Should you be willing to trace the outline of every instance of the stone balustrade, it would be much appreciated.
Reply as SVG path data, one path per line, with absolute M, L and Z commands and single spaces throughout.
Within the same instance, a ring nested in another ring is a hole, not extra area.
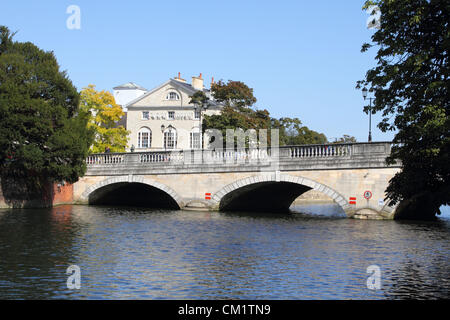
M 342 157 L 351 155 L 352 148 L 352 144 L 330 144 L 326 145 L 301 146 L 288 147 L 290 151 L 290 158 L 297 158 L 332 157 Z
M 302 170 L 364 168 L 387 167 L 385 160 L 390 154 L 391 142 L 373 142 L 371 143 L 358 143 L 288 146 L 278 148 L 229 150 L 181 150 L 121 153 L 95 154 L 88 156 L 86 160 L 88 170 L 86 175 L 111 174 L 151 174 L 175 172 L 179 173 L 239 171 L 256 171 L 273 170 L 275 165 L 277 170 Z
M 278 159 L 287 160 L 291 159 L 297 161 L 303 158 L 336 158 L 351 157 L 352 155 L 365 154 L 382 153 L 388 156 L 390 151 L 390 142 L 377 142 L 375 143 L 332 144 L 316 145 L 290 146 L 285 146 L 278 148 L 278 152 L 274 155 L 274 149 L 270 148 L 264 149 L 254 149 L 222 150 L 218 151 L 210 150 L 187 150 L 159 151 L 123 153 L 94 154 L 87 157 L 86 162 L 88 166 L 105 165 L 112 165 L 135 162 L 138 163 L 170 163 L 177 164 L 185 162 L 188 160 L 199 158 L 204 162 L 212 161 L 226 163 L 232 161 L 266 160 L 274 158 Z

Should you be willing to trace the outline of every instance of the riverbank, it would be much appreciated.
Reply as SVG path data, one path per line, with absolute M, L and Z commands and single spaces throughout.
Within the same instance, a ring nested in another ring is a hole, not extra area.
M 19 181 L 2 179 L 0 177 L 0 208 L 4 209 L 13 208 L 49 208 L 55 206 L 67 204 L 73 204 L 73 184 L 57 183 L 49 183 L 43 187 L 39 192 L 27 192 L 27 190 L 23 183 Z

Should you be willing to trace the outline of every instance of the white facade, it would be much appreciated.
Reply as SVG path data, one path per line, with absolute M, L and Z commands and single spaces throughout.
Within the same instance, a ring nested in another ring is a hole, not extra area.
M 133 146 L 135 152 L 151 151 L 156 150 L 172 150 L 197 149 L 201 147 L 200 127 L 201 128 L 200 118 L 205 115 L 220 114 L 222 107 L 212 99 L 209 90 L 205 89 L 203 85 L 203 80 L 201 76 L 193 78 L 192 85 L 187 83 L 179 76 L 166 82 L 142 95 L 125 105 L 127 112 L 126 127 L 130 132 L 128 147 L 129 151 Z M 202 112 L 201 116 L 193 104 L 189 104 L 190 98 L 197 90 L 203 90 L 210 99 L 208 108 Z
M 128 112 L 127 111 L 126 105 L 130 102 L 145 94 L 148 90 L 132 82 L 130 82 L 113 88 L 113 92 L 114 98 L 116 103 L 121 106 L 124 112 Z

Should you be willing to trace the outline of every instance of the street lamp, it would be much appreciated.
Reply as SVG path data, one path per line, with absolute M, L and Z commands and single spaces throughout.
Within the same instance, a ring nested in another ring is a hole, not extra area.
M 372 142 L 371 126 L 371 122 L 372 106 L 372 99 L 375 99 L 371 97 L 369 97 L 370 104 L 369 105 L 369 131 L 368 142 Z M 368 90 L 365 86 L 362 90 L 362 94 L 365 101 L 366 100 L 368 95 Z
M 202 150 L 203 148 L 203 140 L 202 123 L 202 111 L 207 109 L 210 105 L 208 103 L 205 103 L 201 104 L 197 104 L 196 106 L 196 110 L 199 114 L 199 122 L 200 140 L 200 146 Z

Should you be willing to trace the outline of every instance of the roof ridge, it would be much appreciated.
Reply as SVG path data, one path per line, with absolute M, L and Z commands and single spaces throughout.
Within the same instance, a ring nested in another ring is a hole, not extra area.
M 113 90 L 122 89 L 138 89 L 146 91 L 148 91 L 147 89 L 139 85 L 134 82 L 128 82 L 121 85 L 114 87 Z

